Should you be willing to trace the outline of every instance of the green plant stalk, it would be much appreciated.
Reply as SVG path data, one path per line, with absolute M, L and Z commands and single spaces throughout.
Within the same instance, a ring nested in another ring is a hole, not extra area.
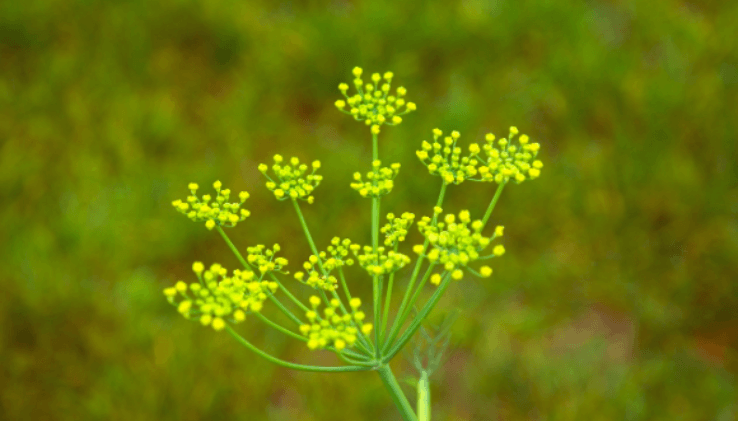
M 270 271 L 270 276 L 274 282 L 278 284 L 280 288 L 288 297 L 294 303 L 301 309 L 305 312 L 309 311 L 309 309 L 292 294 L 291 294 L 278 278 L 272 273 Z
M 216 225 L 216 228 L 231 250 L 243 266 L 245 268 L 253 270 L 254 269 L 243 257 L 224 231 L 220 226 Z
M 394 339 L 405 321 L 405 317 L 399 317 L 404 313 L 413 288 L 419 274 L 422 263 L 424 259 L 424 255 L 420 255 L 417 260 L 414 270 L 405 293 L 398 312 L 398 317 L 395 318 L 389 337 Z M 442 182 L 442 186 L 435 206 L 440 207 L 443 202 L 447 185 L 445 182 Z M 425 251 L 429 244 L 429 241 L 426 239 L 423 246 Z M 433 219 L 435 222 L 435 214 Z
M 408 306 L 406 301 L 406 305 L 401 307 L 398 311 L 396 321 L 402 319 L 403 323 L 397 326 L 393 326 L 393 330 L 388 338 L 385 342 L 385 345 L 383 349 L 383 353 L 389 347 L 396 338 L 400 331 L 412 307 L 412 304 Z M 432 271 L 435 266 L 435 263 L 431 263 L 427 269 L 425 274 L 421 280 L 421 285 L 419 289 L 424 285 L 426 281 L 430 276 Z M 406 293 L 409 297 L 411 291 L 409 287 Z M 411 300 L 411 302 L 414 303 L 415 299 Z M 415 297 L 416 297 L 416 294 L 411 294 Z
M 384 312 L 382 324 L 382 340 L 386 342 L 387 334 L 387 325 L 389 317 L 389 313 L 391 301 L 391 295 L 393 288 L 394 278 L 395 272 L 393 272 L 389 275 L 387 291 L 385 299 Z M 395 244 L 394 248 L 394 252 L 397 252 L 399 244 Z
M 417 387 L 417 411 L 418 421 L 431 421 L 431 399 L 429 379 L 427 371 L 422 371 Z
M 369 367 L 357 366 L 350 365 L 350 366 L 335 367 L 315 366 L 306 365 L 293 363 L 279 359 L 257 348 L 252 344 L 233 330 L 230 326 L 226 326 L 226 331 L 240 343 L 245 346 L 258 355 L 273 363 L 283 367 L 302 371 L 317 372 L 347 372 L 366 371 L 370 369 Z
M 425 285 L 430 277 L 432 270 L 436 265 L 435 263 L 431 263 L 425 275 L 422 279 L 408 305 L 405 310 L 405 313 L 400 316 L 405 320 L 408 316 L 412 310 L 419 297 L 422 290 Z
M 253 269 L 253 268 L 244 258 L 220 226 L 216 226 L 218 231 L 236 257 L 240 261 L 244 268 Z M 288 317 L 294 322 L 299 325 L 303 322 L 281 303 L 273 294 L 269 294 L 270 300 Z M 299 306 L 306 309 L 282 284 L 271 272 L 270 274 L 273 279 L 279 286 L 282 291 L 294 302 Z
M 351 322 L 354 327 L 356 327 L 359 334 L 358 336 L 359 342 L 358 340 L 357 345 L 365 352 L 367 356 L 371 356 L 374 351 L 373 349 L 370 351 L 364 342 L 366 339 L 363 333 L 353 320 Z M 343 314 L 348 314 L 348 311 L 335 290 L 331 291 L 334 298 L 339 299 L 339 304 Z M 351 314 L 354 314 L 353 310 Z
M 410 404 L 391 370 L 390 366 L 386 363 L 381 365 L 376 369 L 385 386 L 405 421 L 418 421 L 418 420 Z
M 307 240 L 312 251 L 315 256 L 318 257 L 319 253 L 314 241 L 310 233 L 308 226 L 297 200 L 293 198 L 291 201 L 294 207 L 297 214 Z M 367 345 L 372 343 L 366 339 L 360 329 L 358 329 L 360 334 L 359 338 L 364 340 L 368 343 L 363 346 L 368 349 Z M 320 259 L 318 259 L 318 265 L 322 273 L 325 275 L 325 271 L 323 267 Z M 328 299 L 325 295 L 324 291 L 321 290 L 324 302 L 328 303 Z M 341 301 L 340 298 L 336 293 L 335 297 Z M 341 307 L 343 307 L 343 303 L 341 302 Z M 345 286 L 345 280 L 344 283 Z
M 349 303 L 352 298 L 342 269 L 339 265 L 338 270 L 340 279 Z M 371 350 L 368 354 L 373 355 L 374 353 L 374 346 L 372 342 L 368 340 L 364 333 L 358 328 L 359 338 L 366 348 L 367 346 Z M 352 314 L 356 315 L 355 312 L 352 308 Z
M 367 363 L 368 359 L 366 355 L 361 354 L 348 350 L 336 351 L 330 347 L 329 350 L 334 350 L 343 360 L 352 364 L 372 366 L 374 364 Z M 268 325 L 288 336 L 301 341 L 306 342 L 307 338 L 291 331 L 288 329 L 269 319 L 260 312 L 256 312 L 255 315 L 261 320 Z M 358 359 L 355 361 L 347 361 L 347 357 L 352 357 Z
M 373 279 L 373 296 L 375 347 L 375 357 L 378 361 L 381 357 L 380 319 L 381 309 L 381 291 L 380 280 L 378 276 L 374 274 Z M 379 234 L 379 224 L 380 198 L 377 196 L 372 197 L 372 241 L 373 251 L 375 255 L 377 254 Z M 378 142 L 378 135 L 372 132 L 372 138 L 373 162 L 379 159 Z M 377 182 L 375 178 L 373 184 L 375 187 Z
M 412 323 L 399 339 L 397 343 L 384 355 L 383 362 L 389 362 L 397 354 L 417 331 L 425 319 L 435 306 L 443 294 L 450 284 L 450 274 L 446 274 L 441 284 L 431 297 L 424 307 L 414 319 Z
M 288 329 L 269 319 L 265 316 L 260 313 L 262 312 L 256 312 L 252 314 L 254 314 L 261 320 L 268 325 L 288 336 L 293 338 L 304 342 L 307 341 L 307 338 L 291 331 Z
M 486 211 L 485 215 L 482 220 L 483 226 L 485 226 L 488 221 L 505 186 L 507 182 L 502 182 L 498 187 Z

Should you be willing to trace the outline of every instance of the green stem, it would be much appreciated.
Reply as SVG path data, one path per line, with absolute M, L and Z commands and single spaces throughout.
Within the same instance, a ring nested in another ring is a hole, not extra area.
M 253 267 L 246 261 L 238 250 L 235 246 L 231 241 L 222 228 L 222 227 L 216 225 L 216 228 L 231 250 L 243 266 L 245 268 L 253 269 Z
M 400 411 L 404 420 L 407 421 L 418 421 L 418 420 L 410 404 L 391 370 L 390 366 L 387 364 L 383 364 L 378 367 L 377 371 L 397 407 Z
M 318 260 L 317 259 L 318 266 L 321 272 L 325 277 L 326 272 L 322 264 L 319 254 L 318 250 L 312 237 L 306 221 L 299 205 L 296 199 L 291 199 L 307 240 L 312 251 Z M 322 289 L 321 291 L 322 297 L 328 306 L 328 300 Z M 358 329 L 360 334 L 360 340 L 363 336 L 363 332 L 361 332 L 361 329 Z M 372 342 L 366 340 L 365 336 L 363 339 L 369 344 Z M 341 301 L 339 296 L 335 296 Z M 367 348 L 365 343 L 363 347 Z M 345 287 L 345 280 L 343 280 L 344 284 Z M 344 303 L 341 303 L 342 308 Z
M 378 361 L 381 357 L 381 345 L 380 340 L 381 322 L 380 318 L 381 312 L 381 288 L 379 276 L 373 275 L 373 298 L 375 343 L 376 349 L 375 357 Z M 372 198 L 372 240 L 373 252 L 375 255 L 378 253 L 380 198 L 376 196 Z M 378 142 L 378 135 L 372 132 L 372 139 L 373 159 L 372 164 L 379 159 Z M 377 182 L 375 177 L 373 184 L 375 187 Z
M 426 371 L 422 371 L 417 388 L 417 407 L 418 421 L 431 421 L 431 401 L 430 388 L 428 374 Z
M 397 342 L 384 357 L 382 361 L 387 362 L 391 360 L 404 346 L 417 331 L 425 319 L 435 306 L 443 294 L 450 284 L 450 276 L 447 274 L 441 284 L 431 297 L 430 299 L 419 313 L 413 320 L 413 321 Z
M 271 272 L 270 271 L 270 276 L 274 282 L 278 284 L 280 288 L 291 301 L 292 301 L 305 312 L 309 311 L 309 309 L 293 295 L 292 295 L 276 276 Z
M 408 304 L 405 310 L 405 313 L 400 316 L 405 320 L 411 311 L 418 299 L 423 288 L 427 282 L 430 277 L 432 270 L 435 267 L 436 263 L 431 263 L 425 275 L 422 279 L 411 299 Z
M 245 268 L 253 270 L 253 267 L 246 261 L 238 250 L 224 231 L 220 226 L 216 226 L 216 228 L 231 250 L 243 266 Z M 301 320 L 282 304 L 273 294 L 269 294 L 270 300 L 287 316 L 294 322 L 299 325 L 302 324 Z M 293 296 L 271 272 L 270 273 L 271 278 L 278 284 L 280 288 L 288 297 L 305 311 L 309 310 Z
M 338 270 L 340 279 L 349 303 L 351 302 L 352 297 L 348 288 L 348 286 L 342 269 L 339 265 Z M 370 342 L 361 329 L 358 329 L 359 337 L 361 343 L 363 343 L 364 347 L 371 349 L 370 353 L 373 354 L 374 352 L 374 346 L 371 341 Z M 355 315 L 356 311 L 352 309 L 352 315 Z
M 385 343 L 384 352 L 388 348 L 391 343 L 395 340 L 407 318 L 412 308 L 412 306 L 416 301 L 420 291 L 427 281 L 427 280 L 431 275 L 432 271 L 436 264 L 432 262 L 427 269 L 420 283 L 419 287 L 414 294 L 411 294 L 413 281 L 406 292 L 406 296 L 412 296 L 413 298 L 409 300 L 402 300 L 405 301 L 398 311 L 396 319 L 391 333 Z M 401 323 L 396 323 L 401 320 Z
M 489 219 L 502 192 L 502 191 L 506 184 L 506 182 L 502 182 L 498 187 L 493 198 L 492 199 L 487 209 L 484 217 L 482 221 L 484 227 Z
M 370 369 L 369 367 L 355 366 L 330 367 L 305 365 L 288 362 L 275 357 L 257 348 L 252 344 L 233 330 L 230 326 L 226 326 L 226 330 L 240 343 L 245 346 L 258 355 L 273 363 L 274 363 L 283 367 L 297 370 L 315 372 L 345 372 L 366 371 Z
M 296 199 L 292 198 L 291 201 L 295 209 L 308 242 L 313 253 L 317 257 L 319 257 L 319 253 L 311 235 L 304 217 L 299 206 Z M 321 260 L 318 258 L 318 264 L 321 270 L 323 269 Z
M 398 316 L 393 323 L 389 338 L 395 338 L 405 321 L 405 317 L 400 317 L 405 311 L 409 299 L 410 299 L 412 291 L 420 271 L 425 255 L 420 255 L 417 260 L 414 270 L 405 293 L 398 312 Z M 443 202 L 447 185 L 445 182 L 442 182 L 442 186 L 435 206 L 440 207 Z M 430 242 L 426 239 L 424 242 L 423 249 L 426 250 Z M 435 224 L 436 217 L 434 213 L 433 222 Z
M 307 341 L 307 338 L 291 331 L 276 323 L 266 317 L 259 312 L 256 312 L 255 315 L 265 323 L 270 326 L 286 335 L 298 340 L 303 341 Z
M 389 313 L 391 301 L 391 296 L 393 288 L 393 284 L 395 272 L 392 272 L 389 277 L 387 289 L 385 299 L 383 320 L 382 327 L 382 340 L 386 342 L 387 334 L 387 325 L 389 317 Z M 394 251 L 397 252 L 397 243 Z

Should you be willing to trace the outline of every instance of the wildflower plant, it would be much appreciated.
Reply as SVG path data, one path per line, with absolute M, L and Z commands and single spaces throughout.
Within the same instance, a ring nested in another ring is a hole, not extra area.
M 353 68 L 353 93 L 345 82 L 338 87 L 343 97 L 335 102 L 337 109 L 368 126 L 372 141 L 372 155 L 367 173 L 356 173 L 348 184 L 371 205 L 371 244 L 362 245 L 345 238 L 334 237 L 323 251 L 319 251 L 301 208 L 301 202 L 314 203 L 314 192 L 324 178 L 316 172 L 322 167 L 319 160 L 308 165 L 296 157 L 287 159 L 275 154 L 272 165 L 260 164 L 258 168 L 266 178 L 266 186 L 278 201 L 290 201 L 311 251 L 299 270 L 290 273 L 287 259 L 276 256 L 281 250 L 279 243 L 269 247 L 259 244 L 246 248 L 246 256 L 231 242 L 224 229 L 245 220 L 251 212 L 241 208 L 250 195 L 246 192 L 239 193 L 239 202 L 230 202 L 230 192 L 217 180 L 213 185 L 216 194 L 197 196 L 198 184 L 189 184 L 190 196 L 172 203 L 177 211 L 219 233 L 240 262 L 241 268 L 229 271 L 216 262 L 207 267 L 199 261 L 193 264 L 194 282 L 179 281 L 164 290 L 164 295 L 183 317 L 219 331 L 225 330 L 239 342 L 263 358 L 287 368 L 317 372 L 377 371 L 404 420 L 430 420 L 430 376 L 440 363 L 442 350 L 429 357 L 425 366 L 416 354 L 414 362 L 419 372 L 417 413 L 401 389 L 389 364 L 420 329 L 424 341 L 435 343 L 422 325 L 450 285 L 471 276 L 485 279 L 493 274 L 489 261 L 505 254 L 505 248 L 499 241 L 505 231 L 502 225 L 489 229 L 487 224 L 505 186 L 537 178 L 543 165 L 537 158 L 540 146 L 511 126 L 507 137 L 498 139 L 491 133 L 486 135 L 482 144 L 474 143 L 462 148 L 458 130 L 446 135 L 439 129 L 432 129 L 432 142 L 422 141 L 416 155 L 429 172 L 440 177 L 438 198 L 427 215 L 420 218 L 409 212 L 386 214 L 386 224 L 380 226 L 381 197 L 391 192 L 400 169 L 398 162 L 383 168 L 379 154 L 379 135 L 382 127 L 401 124 L 405 115 L 418 109 L 416 104 L 406 100 L 407 91 L 404 87 L 390 88 L 394 77 L 391 72 L 371 74 L 369 82 L 364 82 L 362 68 Z M 307 365 L 282 360 L 257 347 L 237 332 L 235 325 L 254 318 L 290 337 L 303 342 L 308 349 L 333 352 L 342 364 L 333 366 Z M 469 209 L 454 213 L 444 212 L 442 207 L 447 189 L 466 181 L 489 182 L 497 186 L 484 213 L 477 218 Z M 372 296 L 367 310 L 362 309 L 362 299 L 351 294 L 349 287 L 367 276 L 372 286 Z M 283 326 L 266 315 L 269 311 L 280 311 L 290 319 L 291 325 Z M 305 303 L 290 291 L 301 284 L 312 292 Z M 401 291 L 402 299 L 398 308 L 392 309 L 392 294 Z M 420 302 L 421 292 L 430 289 L 433 293 L 425 303 Z M 343 268 L 356 264 L 364 270 L 348 273 Z M 443 328 L 444 339 L 439 343 L 448 343 L 448 328 Z M 415 235 L 414 244 L 404 244 Z

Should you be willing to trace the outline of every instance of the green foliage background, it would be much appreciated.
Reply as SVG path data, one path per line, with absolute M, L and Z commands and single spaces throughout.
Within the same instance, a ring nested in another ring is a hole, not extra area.
M 467 279 L 453 286 L 438 312 L 461 308 L 448 361 L 433 380 L 434 420 L 733 420 L 738 418 L 738 263 L 738 112 L 738 3 L 714 1 L 621 1 L 479 0 L 414 2 L 370 1 L 161 0 L 157 1 L 25 0 L 0 4 L 0 281 L 0 418 L 18 420 L 350 420 L 399 419 L 395 409 L 374 373 L 325 375 L 291 372 L 266 364 L 226 336 L 184 321 L 165 301 L 160 291 L 178 279 L 190 280 L 193 260 L 216 261 L 234 269 L 237 262 L 217 236 L 174 212 L 169 202 L 184 197 L 190 180 L 207 186 L 217 178 L 234 190 L 248 189 L 253 216 L 231 233 L 239 246 L 279 242 L 295 268 L 309 254 L 290 207 L 271 198 L 255 166 L 275 153 L 322 160 L 325 179 L 306 215 L 321 245 L 335 234 L 366 242 L 369 205 L 348 188 L 352 171 L 368 169 L 371 149 L 368 131 L 334 110 L 338 82 L 350 80 L 350 69 L 357 64 L 368 72 L 393 70 L 419 108 L 400 126 L 382 131 L 381 156 L 404 167 L 383 209 L 427 215 L 440 185 L 414 158 L 414 151 L 434 127 L 462 132 L 462 141 L 479 141 L 488 130 L 502 136 L 513 123 L 542 144 L 543 174 L 539 180 L 506 189 L 492 222 L 506 225 L 506 257 L 497 261 L 492 279 Z M 252 321 L 243 326 L 244 335 L 283 358 L 300 362 L 333 363 L 332 356 L 317 355 Z M 452 189 L 446 210 L 482 213 L 492 194 L 492 186 L 474 184 Z M 358 277 L 354 287 L 368 300 L 369 283 Z M 394 370 L 404 377 L 413 373 L 399 359 Z

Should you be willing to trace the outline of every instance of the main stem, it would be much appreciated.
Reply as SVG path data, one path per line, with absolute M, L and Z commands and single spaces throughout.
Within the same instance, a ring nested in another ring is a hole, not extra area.
M 431 421 L 431 400 L 429 379 L 427 371 L 422 371 L 417 387 L 417 407 L 418 421 Z
M 373 275 L 373 300 L 374 320 L 375 342 L 376 348 L 375 357 L 377 360 L 381 359 L 381 340 L 380 336 L 381 322 L 380 318 L 381 312 L 381 280 L 379 276 Z M 380 200 L 379 195 L 372 197 L 372 240 L 373 252 L 376 256 L 378 252 L 379 232 L 379 222 Z M 372 138 L 373 162 L 379 159 L 378 142 L 378 135 L 372 132 Z M 377 182 L 375 177 L 373 183 L 375 186 Z
M 484 227 L 488 221 L 505 186 L 507 182 L 503 182 L 499 184 L 499 185 L 492 200 L 491 201 L 487 209 L 484 217 L 482 221 Z
M 396 379 L 389 365 L 390 364 L 383 364 L 378 367 L 377 371 L 405 421 L 418 421 L 418 420 L 409 402 Z

